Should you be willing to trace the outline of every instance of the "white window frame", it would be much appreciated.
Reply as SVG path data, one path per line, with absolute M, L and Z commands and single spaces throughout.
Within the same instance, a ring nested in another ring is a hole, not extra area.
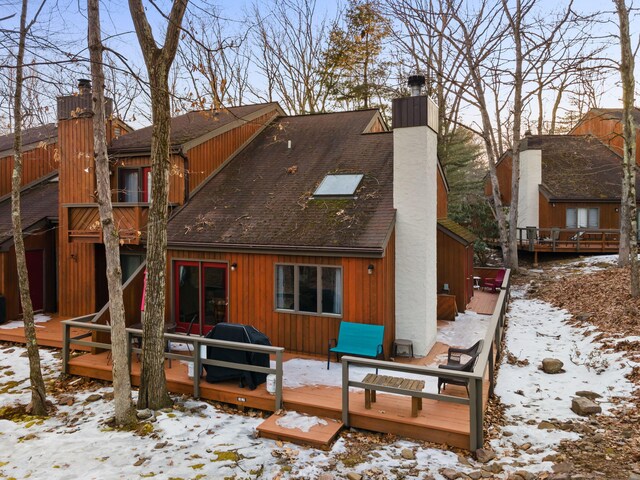
M 344 310 L 344 275 L 343 267 L 338 265 L 329 265 L 311 264 L 293 263 L 279 262 L 274 264 L 274 273 L 273 277 L 274 293 L 274 311 L 282 313 L 287 313 L 303 315 L 319 316 L 335 318 L 342 318 Z M 322 313 L 322 272 L 323 268 L 332 269 L 336 269 L 340 271 L 341 284 L 340 285 L 340 313 Z M 317 294 L 317 307 L 315 312 L 303 311 L 299 309 L 299 267 L 315 267 L 317 278 L 316 282 Z M 288 309 L 278 308 L 277 298 L 278 296 L 278 266 L 290 266 L 294 267 L 294 309 Z

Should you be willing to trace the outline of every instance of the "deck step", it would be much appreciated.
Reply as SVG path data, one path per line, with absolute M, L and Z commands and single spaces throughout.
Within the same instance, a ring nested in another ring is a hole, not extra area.
M 302 414 L 295 412 L 289 412 L 285 414 L 273 414 L 261 424 L 257 428 L 259 436 L 266 438 L 309 446 L 322 449 L 329 449 L 343 426 L 342 422 L 334 419 L 321 417 L 315 417 Z

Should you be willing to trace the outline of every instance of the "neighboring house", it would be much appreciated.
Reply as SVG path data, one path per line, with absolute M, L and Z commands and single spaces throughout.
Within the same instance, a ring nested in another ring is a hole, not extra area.
M 622 109 L 606 109 L 591 109 L 585 115 L 572 129 L 568 134 L 575 135 L 583 135 L 590 134 L 596 137 L 609 146 L 622 157 L 623 151 L 622 120 Z M 636 162 L 640 166 L 640 109 L 634 108 L 632 114 L 636 128 Z
M 57 134 L 57 124 L 49 124 L 24 130 L 22 137 L 23 164 L 22 181 L 23 186 L 30 184 L 48 174 L 57 170 L 58 155 Z M 0 136 L 0 198 L 11 193 L 13 166 L 14 168 L 14 134 Z
M 436 340 L 436 295 L 447 284 L 463 310 L 472 292 L 472 240 L 446 217 L 447 183 L 437 161 L 437 107 L 425 96 L 394 99 L 394 128 L 391 133 L 377 110 L 287 117 L 276 103 L 236 107 L 220 112 L 191 112 L 172 119 L 169 198 L 171 213 L 168 230 L 167 295 L 166 322 L 202 334 L 221 321 L 248 323 L 265 332 L 274 343 L 292 351 L 325 354 L 329 339 L 336 337 L 341 320 L 385 325 L 385 352 L 389 354 L 394 338 L 412 338 L 416 355 L 425 355 Z M 26 200 L 48 192 L 47 211 L 33 213 L 49 236 L 57 262 L 43 274 L 57 290 L 45 289 L 45 296 L 62 316 L 82 316 L 103 310 L 95 319 L 105 322 L 108 314 L 104 254 L 95 195 L 90 85 L 83 81 L 79 95 L 58 98 L 56 174 L 24 192 Z M 124 124 L 109 122 L 114 214 L 120 235 L 128 325 L 139 321 L 148 207 L 151 193 L 150 176 L 151 127 L 124 134 Z M 436 249 L 438 232 L 457 245 L 448 253 Z M 57 235 L 46 229 L 58 221 Z M 460 265 L 459 280 L 452 278 Z M 22 217 L 31 215 L 28 207 Z
M 528 135 L 522 140 L 520 158 L 521 165 L 518 214 L 519 242 L 520 248 L 533 251 L 593 251 L 616 251 L 618 247 L 622 177 L 621 157 L 611 148 L 593 135 Z M 511 205 L 511 156 L 506 152 L 496 166 L 503 201 L 506 206 Z M 490 196 L 490 181 L 487 177 L 485 193 Z

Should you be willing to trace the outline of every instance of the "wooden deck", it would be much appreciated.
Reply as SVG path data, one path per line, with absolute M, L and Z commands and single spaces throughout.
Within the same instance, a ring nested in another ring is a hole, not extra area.
M 63 334 L 62 321 L 70 318 L 52 314 L 46 314 L 52 318 L 46 322 L 36 323 L 36 336 L 39 346 L 52 347 L 62 349 L 62 338 Z M 7 342 L 25 344 L 24 328 L 19 320 L 20 325 L 10 329 L 4 328 L 0 328 L 0 342 Z M 75 328 L 71 330 L 72 336 L 76 336 L 86 332 Z M 88 351 L 90 347 L 73 347 L 78 350 Z
M 411 398 L 378 392 L 374 408 L 367 410 L 364 405 L 364 391 L 350 392 L 350 424 L 354 427 L 463 448 L 469 447 L 469 406 L 425 399 L 418 417 L 411 417 Z M 311 415 L 339 420 L 342 418 L 341 388 L 318 385 L 283 389 L 284 409 Z M 252 391 L 238 386 L 236 382 L 225 382 L 209 384 L 203 378 L 200 382 L 201 398 L 235 405 L 241 408 L 253 408 L 268 411 L 275 411 L 275 398 L 267 392 L 264 384 Z M 69 363 L 69 374 L 111 381 L 112 366 L 105 352 L 94 355 L 88 353 L 71 359 Z M 187 366 L 175 360 L 165 364 L 168 390 L 174 393 L 193 395 L 192 379 L 187 376 Z M 132 367 L 132 383 L 137 386 L 140 381 L 140 365 L 134 355 Z M 466 398 L 465 387 L 447 386 L 447 394 Z M 446 346 L 439 343 L 429 356 L 415 361 L 426 362 L 428 358 L 446 351 Z M 485 403 L 488 399 L 488 381 L 482 396 Z M 300 357 L 292 354 L 285 354 L 285 361 Z M 324 359 L 319 359 L 318 368 L 325 368 Z M 335 375 L 340 375 L 339 365 L 335 364 Z

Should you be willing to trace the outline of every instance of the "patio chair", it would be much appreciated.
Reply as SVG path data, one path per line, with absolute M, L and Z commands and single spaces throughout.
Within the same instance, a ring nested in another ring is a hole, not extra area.
M 472 372 L 476 363 L 478 356 L 482 349 L 483 341 L 480 340 L 472 346 L 466 349 L 450 347 L 448 350 L 448 357 L 447 364 L 439 365 L 439 368 L 448 370 L 464 372 Z M 469 396 L 468 380 L 459 378 L 449 377 L 438 377 L 438 394 L 445 389 L 447 384 L 465 386 L 465 387 Z M 466 355 L 471 358 L 465 363 L 461 363 L 462 355 Z
M 506 273 L 506 269 L 500 269 L 497 273 L 496 278 L 484 278 L 482 284 L 483 287 L 490 290 L 493 293 L 497 292 L 497 290 L 501 287 Z

